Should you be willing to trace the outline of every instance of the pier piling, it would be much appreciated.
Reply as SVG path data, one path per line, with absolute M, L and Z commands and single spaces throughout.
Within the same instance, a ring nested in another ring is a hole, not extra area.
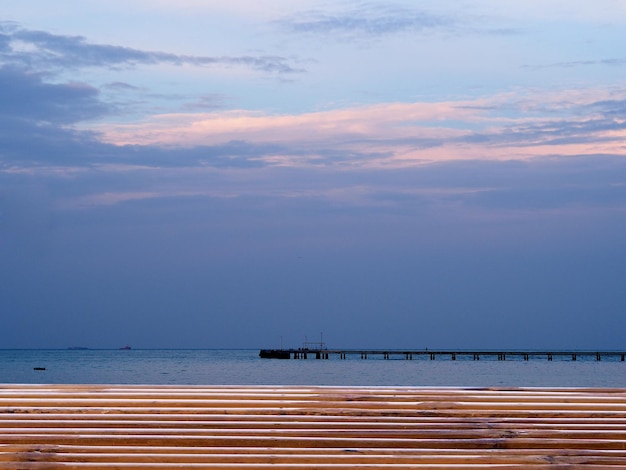
M 305 348 L 296 349 L 262 349 L 258 355 L 263 358 L 290 359 L 308 359 L 309 354 L 318 359 L 328 360 L 332 356 L 336 356 L 344 361 L 348 355 L 359 355 L 361 359 L 365 360 L 372 356 L 379 357 L 387 361 L 396 357 L 402 357 L 406 360 L 412 360 L 416 358 L 427 358 L 434 361 L 439 356 L 455 361 L 465 359 L 477 361 L 483 356 L 501 361 L 506 361 L 508 356 L 513 357 L 513 360 L 525 360 L 545 358 L 551 362 L 556 355 L 576 362 L 580 358 L 595 358 L 596 362 L 602 360 L 626 362 L 626 351 L 533 351 L 510 350 L 506 351 L 480 350 L 392 350 L 388 349 L 382 350 L 364 350 Z

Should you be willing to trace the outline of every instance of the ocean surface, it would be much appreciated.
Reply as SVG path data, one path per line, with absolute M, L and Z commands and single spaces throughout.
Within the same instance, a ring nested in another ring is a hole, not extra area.
M 626 387 L 626 363 L 616 359 L 579 358 L 575 362 L 568 358 L 537 358 L 525 361 L 519 358 L 509 358 L 505 361 L 485 357 L 478 361 L 467 358 L 430 360 L 427 356 L 409 361 L 399 357 L 387 360 L 371 356 L 366 361 L 355 355 L 343 360 L 332 356 L 327 360 L 294 360 L 262 359 L 258 357 L 258 350 L 0 350 L 0 383 L 27 384 L 168 384 L 191 385 L 319 385 L 416 386 L 514 387 Z

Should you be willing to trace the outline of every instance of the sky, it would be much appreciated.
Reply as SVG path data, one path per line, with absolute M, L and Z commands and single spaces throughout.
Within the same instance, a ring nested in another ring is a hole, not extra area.
M 27 0 L 0 4 L 0 348 L 120 348 L 237 348 L 294 347 L 322 337 L 330 348 L 490 348 L 625 349 L 626 299 L 626 3 L 621 0 L 390 0 L 381 1 L 335 0 L 175 0 Z

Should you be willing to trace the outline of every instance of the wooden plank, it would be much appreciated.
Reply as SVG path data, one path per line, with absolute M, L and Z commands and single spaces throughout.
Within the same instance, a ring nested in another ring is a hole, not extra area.
M 616 422 L 595 419 L 579 420 L 550 419 L 540 420 L 536 418 L 528 419 L 504 419 L 496 421 L 485 419 L 425 419 L 417 421 L 357 421 L 299 420 L 308 416 L 293 417 L 293 420 L 271 420 L 263 421 L 246 419 L 231 420 L 190 420 L 186 421 L 133 419 L 127 420 L 102 416 L 97 419 L 87 419 L 83 416 L 78 419 L 22 419 L 13 416 L 0 422 L 0 430 L 4 429 L 10 433 L 21 427 L 26 433 L 33 429 L 75 429 L 79 432 L 84 429 L 97 429 L 103 431 L 125 429 L 142 429 L 149 428 L 167 430 L 179 430 L 184 431 L 201 429 L 224 430 L 257 430 L 261 431 L 278 429 L 287 431 L 308 430 L 351 431 L 382 430 L 400 430 L 408 432 L 415 430 L 474 430 L 482 426 L 494 429 L 504 429 L 521 431 L 529 429 L 535 430 L 590 431 L 623 432 L 626 427 L 626 419 L 621 419 Z
M 584 388 L 477 389 L 388 387 L 361 387 L 189 386 L 95 386 L 9 385 L 0 386 L 0 469 L 87 468 L 91 469 L 188 468 L 336 468 L 570 468 L 583 465 L 590 469 L 626 467 L 626 390 Z
M 288 464 L 326 465 L 331 464 L 352 465 L 364 464 L 373 465 L 421 465 L 428 464 L 449 465 L 470 464 L 477 465 L 500 464 L 531 465 L 544 464 L 553 458 L 543 455 L 519 455 L 515 456 L 504 454 L 473 454 L 443 455 L 436 453 L 417 455 L 337 455 L 287 454 L 239 454 L 235 453 L 214 455 L 184 454 L 100 454 L 96 453 L 75 455 L 57 454 L 52 457 L 31 452 L 20 455 L 23 461 L 49 463 L 80 463 L 84 465 L 111 464 L 132 464 L 151 463 L 188 465 L 193 464 L 263 464 L 267 465 Z M 613 457 L 595 456 L 570 456 L 566 459 L 569 464 L 626 465 L 626 459 L 617 459 Z

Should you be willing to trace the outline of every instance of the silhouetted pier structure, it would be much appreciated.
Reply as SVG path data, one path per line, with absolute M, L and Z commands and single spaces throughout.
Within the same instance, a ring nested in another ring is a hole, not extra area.
M 626 351 L 612 351 L 584 350 L 568 351 L 558 350 L 554 351 L 546 350 L 432 350 L 425 349 L 421 350 L 364 349 L 333 349 L 308 347 L 293 349 L 262 349 L 258 355 L 263 358 L 294 359 L 328 359 L 333 356 L 343 360 L 350 356 L 357 356 L 364 360 L 374 356 L 384 359 L 402 359 L 409 360 L 425 358 L 432 360 L 439 358 L 452 360 L 463 359 L 478 360 L 482 358 L 493 359 L 504 362 L 508 358 L 521 359 L 525 361 L 533 359 L 546 359 L 551 362 L 554 358 L 565 359 L 576 361 L 580 358 L 593 359 L 600 362 L 604 357 L 625 362 Z

